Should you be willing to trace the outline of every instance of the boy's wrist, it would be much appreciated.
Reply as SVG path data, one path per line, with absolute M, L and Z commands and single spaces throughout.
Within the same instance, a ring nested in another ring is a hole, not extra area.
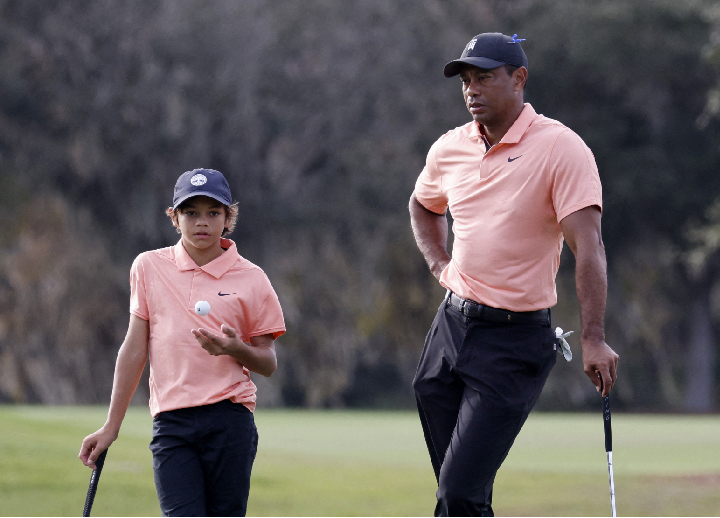
M 229 349 L 228 354 L 232 357 L 238 361 L 242 361 L 245 356 L 248 345 L 242 341 L 239 337 L 233 337 Z
M 118 420 L 109 417 L 101 428 L 100 430 L 104 433 L 106 433 L 117 438 L 120 429 L 122 424 L 122 419 Z
M 118 439 L 119 433 L 119 428 L 109 428 L 105 426 L 104 426 L 100 429 L 100 433 L 109 437 L 109 439 L 113 442 Z

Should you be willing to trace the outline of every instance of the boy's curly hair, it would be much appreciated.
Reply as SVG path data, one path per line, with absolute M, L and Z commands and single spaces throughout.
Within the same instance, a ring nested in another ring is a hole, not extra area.
M 222 204 L 225 209 L 227 217 L 229 220 L 227 227 L 224 228 L 222 237 L 227 237 L 235 230 L 239 212 L 239 202 L 235 202 L 229 206 Z M 165 212 L 167 216 L 171 219 L 176 229 L 177 233 L 181 233 L 180 229 L 177 224 L 178 224 L 177 215 L 183 207 L 183 203 L 175 209 L 168 207 Z

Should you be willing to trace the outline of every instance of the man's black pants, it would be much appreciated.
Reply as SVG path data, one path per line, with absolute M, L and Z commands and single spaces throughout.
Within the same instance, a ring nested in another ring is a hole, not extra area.
M 466 316 L 448 302 L 447 297 L 440 307 L 427 337 L 413 385 L 415 392 L 421 421 L 432 464 L 438 483 L 436 516 L 492 516 L 492 488 L 496 473 L 540 394 L 556 358 L 556 344 L 549 317 L 543 322 L 520 324 L 493 322 Z
M 258 436 L 252 413 L 243 405 L 225 400 L 211 405 L 173 410 L 158 414 L 153 420 L 153 436 L 150 446 L 153 456 L 153 465 L 156 488 L 163 516 L 245 516 L 250 483 L 251 471 L 257 449 Z

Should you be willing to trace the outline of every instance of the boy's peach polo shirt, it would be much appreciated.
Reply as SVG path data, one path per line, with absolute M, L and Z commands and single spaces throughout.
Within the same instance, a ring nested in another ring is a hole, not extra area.
M 224 239 L 220 242 L 226 250 L 220 257 L 201 267 L 197 266 L 180 241 L 174 246 L 140 254 L 132 264 L 130 313 L 149 321 L 150 407 L 152 416 L 164 411 L 210 404 L 226 399 L 243 404 L 253 411 L 256 399 L 256 388 L 249 375 L 249 371 L 230 356 L 212 356 L 203 349 L 190 331 L 202 327 L 222 337 L 220 326 L 224 323 L 234 328 L 246 343 L 251 336 L 272 334 L 275 339 L 285 332 L 283 315 L 277 296 L 264 272 L 258 267 L 239 255 L 234 242 Z M 208 301 L 211 307 L 209 315 L 200 318 L 194 311 L 195 303 L 200 300 Z
M 530 104 L 525 104 L 523 111 L 502 139 L 487 152 L 478 124 L 472 122 L 448 132 L 430 148 L 426 164 L 416 183 L 415 196 L 428 210 L 442 215 L 448 207 L 453 218 L 453 241 L 452 260 L 441 274 L 440 283 L 462 297 L 494 307 L 517 311 L 531 311 L 555 306 L 557 299 L 555 281 L 563 243 L 560 221 L 571 213 L 589 206 L 602 207 L 601 185 L 594 157 L 580 137 L 561 123 L 537 114 Z

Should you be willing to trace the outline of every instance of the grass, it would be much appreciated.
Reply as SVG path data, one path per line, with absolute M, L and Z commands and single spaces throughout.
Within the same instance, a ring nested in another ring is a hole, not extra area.
M 289 411 L 259 409 L 256 415 L 261 440 L 254 468 L 248 516 L 431 516 L 436 487 L 417 418 L 413 412 Z M 613 419 L 615 476 L 618 514 L 641 516 L 718 516 L 720 512 L 720 416 L 667 416 L 614 414 Z M 601 415 L 562 414 L 532 414 L 495 480 L 494 512 L 500 516 L 609 516 L 610 507 Z M 106 409 L 82 407 L 0 407 L 0 516 L 76 516 L 81 513 L 90 473 L 76 458 L 82 437 L 102 425 Z M 153 484 L 149 443 L 152 422 L 146 408 L 132 408 L 128 414 L 120 437 L 109 453 L 92 515 L 96 516 L 156 516 L 160 515 Z

